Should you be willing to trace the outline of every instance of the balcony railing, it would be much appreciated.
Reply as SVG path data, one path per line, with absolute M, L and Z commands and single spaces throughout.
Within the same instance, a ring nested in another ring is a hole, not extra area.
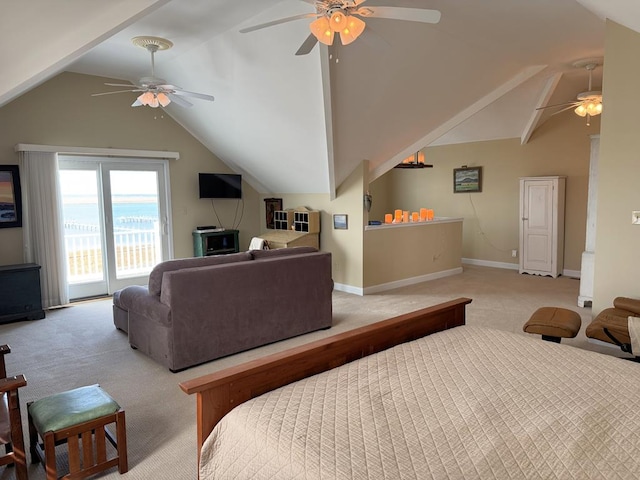
M 119 278 L 137 276 L 148 274 L 151 270 L 161 259 L 160 235 L 157 230 L 132 230 L 130 231 L 114 232 L 116 267 L 116 276 Z M 101 236 L 99 232 L 92 232 L 79 234 L 65 234 L 65 245 L 68 261 L 68 283 L 80 283 L 101 280 L 103 276 L 103 255 L 101 243 Z

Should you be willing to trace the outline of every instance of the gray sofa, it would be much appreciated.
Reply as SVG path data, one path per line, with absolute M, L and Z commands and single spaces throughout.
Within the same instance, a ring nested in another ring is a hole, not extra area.
M 118 329 L 127 332 L 131 346 L 146 354 L 174 372 L 228 355 L 316 330 L 332 326 L 332 302 L 331 253 L 317 251 L 313 246 L 284 249 L 241 252 L 235 254 L 164 261 L 157 265 L 150 274 L 148 287 L 130 286 L 115 293 L 113 299 L 114 324 Z

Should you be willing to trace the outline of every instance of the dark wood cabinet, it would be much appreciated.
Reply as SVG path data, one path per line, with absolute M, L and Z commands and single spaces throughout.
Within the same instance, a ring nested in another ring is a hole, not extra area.
M 193 231 L 194 247 L 194 257 L 235 253 L 239 252 L 238 238 L 239 230 L 225 230 L 213 229 L 201 231 L 197 230 Z
M 27 264 L 0 266 L 0 323 L 6 323 L 11 321 L 23 319 L 32 320 L 45 318 L 45 314 L 42 308 L 40 276 L 40 265 L 30 263 Z

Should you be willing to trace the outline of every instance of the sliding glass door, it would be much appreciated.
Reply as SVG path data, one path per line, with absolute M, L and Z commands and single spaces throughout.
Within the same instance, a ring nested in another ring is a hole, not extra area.
M 70 298 L 73 299 L 110 294 L 126 285 L 147 283 L 148 274 L 156 264 L 169 257 L 170 224 L 168 215 L 167 176 L 167 165 L 162 161 L 120 160 L 116 161 L 92 157 L 64 157 L 60 156 L 60 175 L 62 206 L 65 230 L 65 242 Z

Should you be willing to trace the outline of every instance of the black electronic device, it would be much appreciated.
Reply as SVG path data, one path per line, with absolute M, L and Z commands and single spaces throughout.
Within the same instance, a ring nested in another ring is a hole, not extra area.
M 214 225 L 212 226 L 198 226 L 197 225 L 196 230 L 200 231 L 201 230 L 212 230 L 218 228 Z
M 199 173 L 199 198 L 227 198 L 238 199 L 242 198 L 242 175 L 236 174 Z

